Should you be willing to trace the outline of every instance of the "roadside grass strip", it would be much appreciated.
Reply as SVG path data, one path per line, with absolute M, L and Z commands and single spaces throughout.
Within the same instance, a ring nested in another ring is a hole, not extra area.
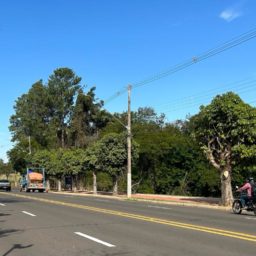
M 81 209 L 112 215 L 133 219 L 140 220 L 153 223 L 162 224 L 168 226 L 198 231 L 232 238 L 254 242 L 256 242 L 256 235 L 254 235 L 238 232 L 221 229 L 204 226 L 191 224 L 175 221 L 168 220 L 135 214 L 113 210 L 112 210 L 77 204 L 72 203 L 68 203 L 60 201 L 33 197 L 15 194 L 9 194 L 16 197 L 29 199 L 42 202 L 71 207 Z
M 80 232 L 74 232 L 75 234 L 88 239 L 100 244 L 104 245 L 108 247 L 116 247 L 115 245 L 108 243 L 96 238 L 85 234 Z

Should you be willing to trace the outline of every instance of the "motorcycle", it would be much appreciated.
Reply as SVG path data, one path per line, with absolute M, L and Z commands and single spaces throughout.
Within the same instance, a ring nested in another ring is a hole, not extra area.
M 237 214 L 241 214 L 243 210 L 245 210 L 249 212 L 254 212 L 255 216 L 256 214 L 256 199 L 255 197 L 249 200 L 248 202 L 244 203 L 244 201 L 241 197 L 243 194 L 243 192 L 239 192 L 240 194 L 240 196 L 233 201 L 232 208 L 233 213 Z M 238 189 L 237 185 L 236 187 L 236 191 Z

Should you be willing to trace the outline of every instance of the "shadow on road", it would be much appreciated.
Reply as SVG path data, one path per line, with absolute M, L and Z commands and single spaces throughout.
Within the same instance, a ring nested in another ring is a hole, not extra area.
M 116 249 L 112 249 L 115 250 L 111 252 L 107 252 L 104 250 L 97 251 L 91 250 L 86 250 L 85 252 L 86 254 L 84 255 L 99 256 L 120 256 L 131 255 L 135 254 L 131 251 L 121 251 Z M 153 253 L 152 255 L 154 255 Z
M 33 244 L 28 245 L 24 246 L 20 244 L 15 244 L 11 247 L 13 248 L 10 248 L 7 252 L 2 255 L 3 256 L 11 255 L 11 253 L 15 250 L 25 249 L 33 246 Z
M 2 238 L 14 233 L 20 232 L 23 230 L 15 229 L 0 229 L 0 238 Z
M 15 203 L 29 202 L 29 200 L 21 198 L 17 199 L 13 198 L 1 198 L 0 196 L 0 202 L 4 204 Z
M 8 216 L 12 215 L 10 214 L 0 213 L 0 217 Z

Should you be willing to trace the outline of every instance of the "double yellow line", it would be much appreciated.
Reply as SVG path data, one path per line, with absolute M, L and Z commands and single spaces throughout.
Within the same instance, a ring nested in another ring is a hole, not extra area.
M 47 199 L 28 196 L 17 194 L 7 194 L 17 197 L 24 198 L 51 204 L 66 206 L 74 208 L 82 209 L 91 211 L 96 212 L 108 214 L 133 219 L 140 220 L 153 223 L 161 224 L 169 226 L 204 232 L 217 235 L 234 238 L 247 241 L 256 242 L 256 236 L 244 233 L 214 228 L 208 227 L 206 226 L 196 225 L 180 222 L 168 220 L 141 215 L 133 214 L 125 212 L 118 211 L 101 208 L 71 203 L 61 202 L 63 201 L 51 200 Z

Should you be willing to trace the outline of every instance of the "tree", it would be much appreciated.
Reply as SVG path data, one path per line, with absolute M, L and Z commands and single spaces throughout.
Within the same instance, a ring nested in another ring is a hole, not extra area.
M 218 170 L 221 182 L 221 200 L 223 205 L 231 205 L 233 198 L 231 183 L 232 173 L 232 168 L 242 159 L 248 157 L 255 159 L 256 150 L 254 145 L 256 141 L 256 109 L 245 103 L 241 100 L 239 96 L 231 92 L 225 94 L 216 96 L 208 106 L 201 106 L 199 114 L 198 114 L 190 118 L 190 124 L 194 137 L 197 139 L 211 164 Z
M 62 156 L 60 160 L 61 166 L 61 170 L 63 174 L 64 175 L 68 175 L 72 177 L 72 189 L 75 191 L 77 191 L 78 187 L 78 178 L 79 174 L 81 174 L 84 169 L 85 155 L 85 151 L 81 149 L 66 149 L 65 151 L 64 149 Z
M 101 152 L 101 146 L 99 142 L 96 142 L 92 144 L 86 149 L 85 156 L 85 166 L 86 170 L 91 171 L 93 176 L 93 193 L 96 194 L 97 194 L 97 173 L 102 170 L 101 160 L 100 156 Z
M 60 145 L 63 149 L 65 147 L 67 138 L 67 128 L 69 127 L 71 118 L 73 111 L 73 106 L 75 97 L 80 89 L 80 84 L 81 78 L 75 75 L 75 74 L 71 69 L 67 68 L 59 68 L 54 70 L 53 74 L 49 77 L 47 88 L 49 102 L 50 114 L 50 126 L 55 130 L 57 138 L 60 140 Z
M 90 167 L 94 172 L 94 178 L 97 171 L 102 171 L 107 173 L 111 176 L 113 183 L 113 193 L 116 194 L 118 193 L 118 182 L 121 175 L 127 171 L 127 142 L 125 134 L 119 134 L 111 133 L 106 135 L 94 144 L 90 148 L 87 152 L 87 161 Z M 138 147 L 137 143 L 133 141 L 132 146 L 132 155 L 133 163 L 137 159 L 138 155 Z
M 132 112 L 132 121 L 135 123 L 144 123 L 158 125 L 156 126 L 162 127 L 164 124 L 165 115 L 163 113 L 158 116 L 153 108 L 149 107 L 143 107 L 145 108 L 140 107 L 136 112 Z
M 199 196 L 208 195 L 218 195 L 217 178 L 213 169 L 206 160 L 199 147 L 191 138 L 188 133 L 172 124 L 164 123 L 164 115 L 157 115 L 153 109 L 148 108 L 139 108 L 137 112 L 132 112 L 132 135 L 134 140 L 138 143 L 140 147 L 138 160 L 132 171 L 132 176 L 133 182 L 132 188 L 133 192 L 148 193 L 177 194 L 194 194 Z M 105 135 L 111 133 L 120 133 L 125 129 L 116 119 L 112 119 L 107 125 L 101 133 Z M 127 113 L 114 115 L 125 124 Z M 183 123 L 178 126 L 181 127 Z
M 46 175 L 49 179 L 49 177 L 53 177 L 57 178 L 57 182 L 58 190 L 61 191 L 61 179 L 63 176 L 63 164 L 61 160 L 63 153 L 63 149 L 58 149 L 60 150 L 39 150 L 31 156 L 30 166 L 31 165 L 35 167 L 45 168 Z
M 124 173 L 127 169 L 127 150 L 125 136 L 121 136 L 117 134 L 109 134 L 102 138 L 100 142 L 101 146 L 101 163 L 102 167 L 105 172 L 109 173 L 112 178 L 113 182 L 113 194 L 118 194 L 118 183 L 120 175 Z
M 140 150 L 138 163 L 133 173 L 134 182 L 138 185 L 133 189 L 139 192 L 167 194 L 171 194 L 188 195 L 193 193 L 197 195 L 202 195 L 202 193 L 209 195 L 213 194 L 214 188 L 214 183 L 216 179 L 213 172 L 199 148 L 190 137 L 182 132 L 176 127 L 170 124 L 166 124 L 163 128 L 154 124 L 149 123 L 147 124 L 141 123 L 143 124 L 135 123 L 133 129 L 134 137 L 140 146 Z M 214 180 L 211 183 L 210 179 Z
M 13 171 L 12 167 L 10 163 L 4 163 L 4 162 L 1 158 L 0 161 L 0 175 L 5 175 L 8 180 L 9 176 Z
M 95 98 L 95 87 L 92 87 L 85 95 L 81 89 L 79 91 L 73 113 L 71 123 L 70 134 L 71 132 L 71 144 L 77 147 L 84 147 L 88 145 L 92 141 L 96 139 L 98 134 L 98 130 L 106 126 L 109 119 L 109 114 L 106 113 L 106 111 L 100 109 L 103 105 L 102 101 L 98 102 Z
M 28 93 L 23 95 L 16 100 L 14 108 L 16 113 L 10 117 L 10 126 L 9 128 L 12 133 L 12 142 L 18 142 L 19 146 L 26 147 L 31 154 L 32 149 L 35 148 L 45 147 L 48 146 L 47 133 L 47 128 L 49 112 L 47 104 L 47 93 L 45 88 L 41 80 L 32 85 L 32 86 Z M 33 147 L 30 145 L 33 144 Z
M 17 144 L 10 150 L 7 153 L 9 160 L 12 165 L 13 169 L 17 172 L 23 173 L 26 171 L 26 167 L 27 163 L 28 152 L 23 149 L 19 144 Z

